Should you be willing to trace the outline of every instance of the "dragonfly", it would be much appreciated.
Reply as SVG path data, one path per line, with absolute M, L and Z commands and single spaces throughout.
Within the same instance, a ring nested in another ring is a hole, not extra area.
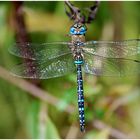
M 56 42 L 40 44 L 34 44 L 26 42 L 27 43 L 17 43 L 9 49 L 10 53 L 18 57 L 26 59 L 31 60 L 21 64 L 17 65 L 11 70 L 14 75 L 22 78 L 41 79 L 46 79 L 58 77 L 63 76 L 69 74 L 73 72 L 77 72 L 77 89 L 78 103 L 79 117 L 80 129 L 83 133 L 85 131 L 85 127 L 84 104 L 84 97 L 83 80 L 82 73 L 83 71 L 88 74 L 91 74 L 97 76 L 124 76 L 138 74 L 140 73 L 140 61 L 132 56 L 137 56 L 140 52 L 140 39 L 136 39 L 120 41 L 86 41 L 85 36 L 87 29 L 86 25 L 82 23 L 74 23 L 70 28 L 70 33 L 71 41 L 67 42 Z

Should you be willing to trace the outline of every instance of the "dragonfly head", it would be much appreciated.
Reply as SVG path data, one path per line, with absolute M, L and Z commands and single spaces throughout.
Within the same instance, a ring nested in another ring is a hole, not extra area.
M 80 23 L 76 23 L 72 26 L 71 26 L 70 30 L 70 34 L 73 35 L 84 35 L 86 33 L 87 29 L 85 25 Z

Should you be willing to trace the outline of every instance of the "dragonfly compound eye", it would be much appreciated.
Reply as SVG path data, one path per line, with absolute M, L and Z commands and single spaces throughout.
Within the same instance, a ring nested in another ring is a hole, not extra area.
M 86 28 L 85 27 L 81 27 L 80 32 L 81 36 L 82 35 L 86 33 Z
M 70 29 L 70 34 L 73 35 L 82 35 L 86 33 L 86 28 L 84 27 L 82 27 L 79 29 L 72 27 Z
M 74 27 L 71 27 L 70 30 L 70 34 L 75 35 L 76 33 L 76 31 Z

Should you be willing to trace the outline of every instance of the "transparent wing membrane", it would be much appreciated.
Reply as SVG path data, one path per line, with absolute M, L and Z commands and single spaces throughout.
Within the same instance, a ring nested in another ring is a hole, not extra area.
M 60 56 L 63 55 L 67 54 L 71 52 L 69 48 L 68 49 L 68 45 L 71 43 L 62 42 L 58 42 L 56 43 L 52 43 L 36 44 L 27 43 L 21 44 L 23 43 L 17 43 L 10 48 L 9 47 L 9 52 L 14 55 L 19 57 L 26 58 L 33 60 L 42 60 L 55 58 Z
M 85 53 L 89 53 L 100 56 L 110 58 L 130 58 L 135 55 L 140 54 L 140 39 L 132 39 L 134 40 L 116 41 L 89 41 L 85 43 L 84 42 L 83 50 Z M 10 48 L 9 49 L 10 53 L 16 56 L 26 58 L 33 60 L 43 60 L 55 58 L 66 54 L 71 53 L 71 52 L 68 46 L 72 45 L 72 43 L 64 42 L 56 42 L 54 43 L 35 44 L 28 43 L 20 44 L 22 43 L 17 43 Z
M 68 48 L 75 47 L 74 44 L 66 42 L 56 42 L 56 43 L 34 44 L 27 43 L 21 44 L 22 43 L 17 43 L 12 47 L 9 50 L 11 53 L 19 57 L 27 58 L 31 61 L 24 64 L 17 65 L 12 71 L 15 75 L 26 78 L 32 78 L 45 79 L 62 76 L 69 73 L 73 72 L 75 69 L 74 62 L 71 50 Z M 129 40 L 116 42 L 112 41 L 91 41 L 84 43 L 83 44 L 82 49 L 83 47 L 84 61 L 85 61 L 84 65 L 84 69 L 86 73 L 95 74 L 93 75 L 115 76 L 121 76 L 139 74 L 140 72 L 140 63 L 139 59 L 136 58 L 140 52 L 140 39 L 135 39 L 133 40 Z
M 97 56 L 90 54 L 85 54 L 84 71 L 87 73 L 99 76 L 120 76 L 133 75 L 140 74 L 140 61 L 136 60 L 127 59 L 119 58 L 108 58 Z
M 72 56 L 69 54 L 70 55 L 65 55 L 48 61 L 41 63 L 42 62 L 33 61 L 33 60 L 29 62 L 20 64 L 14 67 L 11 71 L 15 76 L 26 78 L 41 79 L 47 79 L 51 78 L 58 77 L 71 73 L 75 70 L 75 66 L 73 62 Z
M 133 39 L 133 40 L 117 41 L 119 42 L 115 41 L 92 41 L 86 42 L 84 47 L 83 48 L 84 52 L 90 53 L 96 55 L 109 58 L 130 58 L 135 55 L 140 54 L 140 39 Z

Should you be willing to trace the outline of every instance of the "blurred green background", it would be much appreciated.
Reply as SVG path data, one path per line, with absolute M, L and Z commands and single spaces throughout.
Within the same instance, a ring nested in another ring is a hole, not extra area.
M 140 138 L 140 76 L 128 77 L 100 77 L 84 75 L 85 107 L 86 131 L 83 135 L 79 130 L 79 125 L 77 104 L 76 83 L 76 74 L 72 74 L 67 76 L 47 80 L 35 81 L 29 81 L 24 84 L 24 80 L 20 80 L 9 75 L 10 68 L 20 60 L 8 53 L 8 49 L 15 41 L 15 27 L 13 24 L 14 16 L 13 18 L 15 2 L 0 2 L 0 138 L 60 138 L 136 138 Z M 95 19 L 90 25 L 87 25 L 88 29 L 86 36 L 86 40 L 118 40 L 139 38 L 140 32 L 140 2 L 107 2 L 101 2 L 101 3 Z M 35 1 L 33 2 L 25 2 L 21 5 L 24 12 L 25 27 L 30 37 L 30 41 L 39 43 L 48 42 L 63 41 L 70 40 L 67 34 L 69 33 L 69 29 L 73 22 L 66 16 L 64 8 L 64 2 L 58 1 L 50 2 L 52 1 L 40 2 Z M 77 6 L 83 8 L 91 6 L 92 2 L 86 2 L 71 2 Z M 51 95 L 51 98 L 48 103 L 46 95 Z M 31 83 L 36 83 L 37 86 L 27 86 Z M 33 93 L 36 92 L 34 96 L 30 93 Z M 29 92 L 25 89 L 29 88 Z M 38 89 L 42 89 L 41 91 L 36 90 Z

